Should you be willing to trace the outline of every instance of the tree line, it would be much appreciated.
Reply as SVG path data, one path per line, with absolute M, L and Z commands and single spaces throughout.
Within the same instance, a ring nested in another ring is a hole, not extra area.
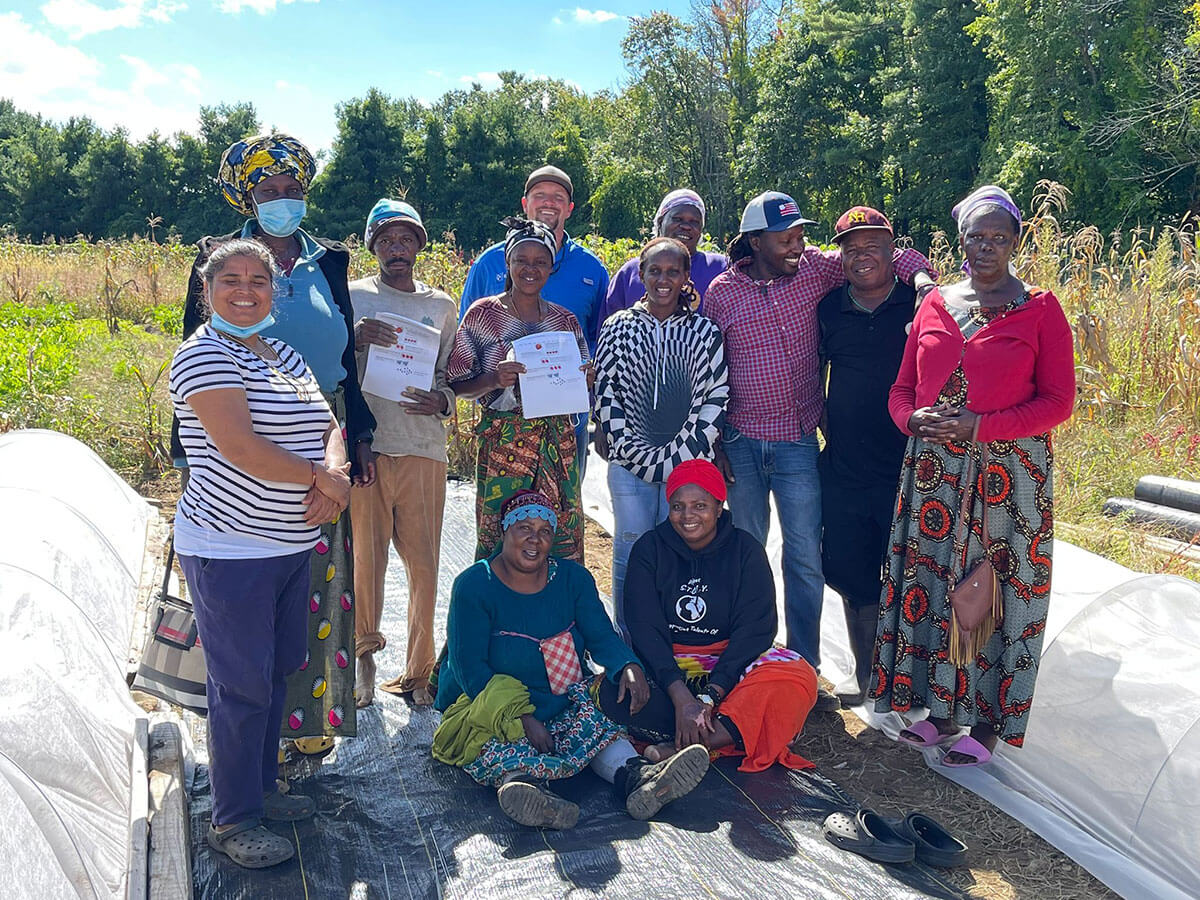
M 1027 203 L 1039 179 L 1051 178 L 1070 190 L 1072 219 L 1107 230 L 1174 222 L 1200 209 L 1200 16 L 1183 0 L 794 0 L 773 6 L 760 0 L 698 0 L 686 20 L 662 12 L 631 20 L 621 46 L 628 75 L 623 89 L 586 94 L 565 82 L 504 72 L 499 87 L 450 91 L 430 105 L 374 88 L 337 106 L 337 135 L 311 191 L 308 224 L 319 233 L 339 237 L 360 233 L 366 212 L 381 195 L 404 195 L 420 209 L 432 236 L 451 235 L 470 252 L 496 238 L 499 218 L 513 211 L 529 170 L 549 161 L 568 171 L 576 183 L 573 231 L 595 230 L 609 238 L 642 236 L 662 194 L 675 187 L 690 186 L 707 198 L 710 234 L 734 232 L 745 198 L 775 187 L 795 195 L 807 215 L 829 225 L 850 205 L 867 203 L 887 210 L 900 231 L 918 237 L 949 228 L 949 207 L 977 183 L 993 180 Z M 233 141 L 263 129 L 253 102 L 200 107 L 198 131 L 131 141 L 124 129 L 103 130 L 85 116 L 54 123 L 0 98 L 0 229 L 25 239 L 115 238 L 152 232 L 188 240 L 233 229 L 240 220 L 222 201 L 213 181 L 221 152 Z

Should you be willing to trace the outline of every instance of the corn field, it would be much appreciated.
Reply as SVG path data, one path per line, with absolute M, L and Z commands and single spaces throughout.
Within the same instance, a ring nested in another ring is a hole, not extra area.
M 1056 505 L 1060 536 L 1139 569 L 1196 575 L 1185 558 L 1149 550 L 1125 524 L 1099 516 L 1105 497 L 1130 494 L 1143 473 L 1200 479 L 1200 239 L 1193 227 L 1180 226 L 1105 235 L 1091 227 L 1069 232 L 1060 225 L 1071 200 L 1065 188 L 1043 181 L 1029 202 L 1016 264 L 1025 281 L 1055 291 L 1074 329 L 1079 392 L 1075 417 L 1056 432 Z M 170 412 L 164 368 L 180 335 L 184 292 L 195 250 L 191 245 L 157 242 L 152 235 L 127 241 L 33 245 L 0 240 L 0 429 L 49 426 L 78 436 L 136 483 L 166 471 Z M 469 262 L 454 243 L 430 243 L 417 262 L 419 279 L 459 297 Z M 475 405 L 461 402 L 449 434 L 450 472 L 467 477 L 473 472 Z M 956 241 L 940 231 L 932 236 L 929 256 L 945 281 L 957 278 L 961 266 Z M 637 252 L 636 243 L 589 236 L 583 241 L 612 271 Z M 358 245 L 352 246 L 351 278 L 375 272 L 374 258 Z

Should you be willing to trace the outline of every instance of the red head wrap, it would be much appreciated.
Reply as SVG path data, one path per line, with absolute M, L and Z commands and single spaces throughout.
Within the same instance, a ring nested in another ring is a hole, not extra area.
M 681 487 L 688 484 L 694 484 L 707 492 L 719 501 L 724 502 L 727 496 L 725 480 L 718 468 L 708 460 L 692 459 L 676 465 L 667 480 L 666 491 L 668 500 Z

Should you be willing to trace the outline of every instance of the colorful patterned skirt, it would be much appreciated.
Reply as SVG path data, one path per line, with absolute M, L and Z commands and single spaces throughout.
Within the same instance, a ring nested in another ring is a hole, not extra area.
M 568 707 L 544 724 L 554 741 L 553 753 L 539 753 L 525 737 L 510 743 L 493 738 L 485 743 L 478 757 L 463 768 L 477 783 L 498 787 L 510 774 L 519 773 L 541 780 L 554 780 L 570 777 L 582 771 L 594 756 L 623 735 L 621 727 L 604 716 L 590 698 L 588 682 L 582 681 L 568 687 Z
M 955 442 L 943 446 L 910 438 L 904 459 L 881 600 L 871 691 L 878 712 L 926 707 L 933 716 L 952 719 L 959 727 L 987 723 L 999 738 L 1017 747 L 1023 743 L 1040 659 L 1050 592 L 1053 522 L 1051 437 L 1046 434 L 1019 440 L 990 442 L 988 472 L 963 485 L 970 454 L 975 457 L 970 471 L 978 473 L 979 446 Z M 949 661 L 950 584 L 982 558 L 981 523 L 986 508 L 989 543 L 988 555 L 997 572 L 1003 591 L 1003 622 L 971 664 L 960 668 Z M 972 491 L 965 553 L 956 553 L 954 548 L 964 489 Z M 942 393 L 949 402 L 963 402 L 950 395 L 960 373 L 956 373 Z
M 282 732 L 285 741 L 301 737 L 331 736 L 351 737 L 356 735 L 356 710 L 354 698 L 355 661 L 352 550 L 349 510 L 343 512 L 331 523 L 321 524 L 319 541 L 311 554 L 307 654 L 301 669 L 289 676 Z M 335 394 L 324 395 L 338 421 L 344 425 L 345 413 L 343 394 L 340 388 Z
M 556 416 L 529 420 L 517 413 L 496 411 L 484 408 L 476 429 L 479 440 L 476 471 L 477 560 L 492 557 L 501 543 L 501 506 L 512 494 L 521 489 L 537 490 L 550 499 L 558 517 L 558 526 L 551 555 L 583 562 L 583 521 L 580 505 L 580 488 L 574 429 L 568 416 Z

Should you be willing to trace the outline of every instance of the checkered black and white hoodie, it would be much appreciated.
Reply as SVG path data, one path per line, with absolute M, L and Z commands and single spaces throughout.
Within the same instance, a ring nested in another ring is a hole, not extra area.
M 630 308 L 618 312 L 604 322 L 596 352 L 595 416 L 608 441 L 610 464 L 617 464 L 649 483 L 664 483 L 676 464 L 692 458 L 712 459 L 728 397 L 727 372 L 720 329 L 710 320 L 686 308 L 671 315 L 664 323 L 653 317 L 644 298 Z

